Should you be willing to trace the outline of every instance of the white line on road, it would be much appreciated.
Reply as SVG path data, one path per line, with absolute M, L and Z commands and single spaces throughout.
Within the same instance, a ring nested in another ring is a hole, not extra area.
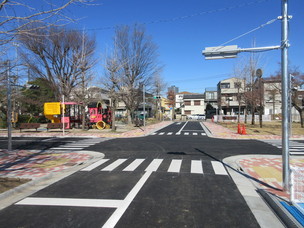
M 163 132 L 159 133 L 159 135 L 164 135 L 165 133 L 166 132 Z
M 181 166 L 182 162 L 182 160 L 172 159 L 174 160 L 172 160 L 167 172 L 172 172 L 179 173 L 180 171 Z
M 228 175 L 225 168 L 221 162 L 215 161 L 211 161 L 213 169 L 214 169 L 215 174 L 220 175 Z
M 109 160 L 110 159 L 102 159 L 98 161 L 83 169 L 80 171 L 90 171 L 101 165 Z
M 193 132 L 193 135 L 198 135 L 198 133 L 197 132 Z
M 109 208 L 117 208 L 122 204 L 123 200 L 102 199 L 86 199 L 66 198 L 48 198 L 32 197 L 28 197 L 16 203 L 16 205 L 30 205 L 51 206 L 67 206 L 86 207 L 90 207 Z
M 177 133 L 179 133 L 180 135 L 181 132 L 187 124 L 189 122 L 187 121 Z
M 123 171 L 133 171 L 146 159 L 135 159 L 131 164 L 126 167 Z
M 111 171 L 118 167 L 120 165 L 128 159 L 117 159 L 116 161 L 106 167 L 101 170 L 102 171 Z
M 127 209 L 138 193 L 148 179 L 152 173 L 152 171 L 148 171 L 150 172 L 146 172 L 133 188 L 126 197 L 123 201 L 123 203 L 118 207 L 107 221 L 102 227 L 105 228 L 114 228 L 117 223 Z
M 172 132 L 168 132 L 167 135 L 172 135 L 174 133 Z
M 189 132 L 185 132 L 184 135 L 189 135 Z
M 202 161 L 200 160 L 191 160 L 191 173 L 202 174 L 203 174 Z
M 163 160 L 164 159 L 154 159 L 150 164 L 145 170 L 147 173 L 147 171 L 154 172 L 152 171 L 157 171 L 158 167 L 159 167 Z

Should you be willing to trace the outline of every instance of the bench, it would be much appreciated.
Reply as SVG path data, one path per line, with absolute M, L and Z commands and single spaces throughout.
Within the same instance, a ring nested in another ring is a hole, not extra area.
M 47 131 L 50 129 L 62 129 L 63 125 L 63 123 L 47 123 Z M 67 126 L 67 124 L 65 123 L 66 128 Z
M 37 132 L 37 130 L 40 126 L 40 123 L 20 123 L 19 130 L 20 128 L 20 133 L 22 129 L 36 129 Z

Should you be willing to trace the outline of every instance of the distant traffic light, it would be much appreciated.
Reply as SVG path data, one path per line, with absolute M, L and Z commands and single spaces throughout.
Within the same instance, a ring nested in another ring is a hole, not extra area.
M 162 97 L 160 96 L 155 96 L 152 98 L 156 99 L 160 99 Z

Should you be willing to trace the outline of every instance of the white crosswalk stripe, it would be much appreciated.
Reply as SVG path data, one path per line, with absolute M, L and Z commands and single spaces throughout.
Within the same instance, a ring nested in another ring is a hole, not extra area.
M 103 171 L 112 171 L 126 161 L 128 159 L 117 159 L 117 160 L 106 167 L 101 170 Z
M 91 139 L 87 139 L 76 141 L 68 141 L 70 142 L 64 145 L 61 145 L 57 147 L 53 147 L 49 149 L 51 150 L 82 150 L 88 147 L 96 144 L 108 140 L 104 138 L 98 138 L 94 139 L 95 138 Z
M 178 160 L 174 159 L 171 161 L 171 163 L 168 169 L 168 172 L 174 172 L 179 173 L 180 171 L 181 166 L 182 162 L 182 160 Z
M 126 167 L 123 171 L 133 171 L 146 159 L 135 159 L 130 165 Z
M 177 133 L 171 132 L 155 132 L 150 134 L 153 135 L 159 135 L 163 136 L 165 135 L 170 136 L 175 135 L 179 135 L 192 136 L 190 135 L 194 136 L 198 136 L 198 135 L 202 136 L 206 136 L 206 133 L 202 132 L 197 132 L 193 131 L 195 132 L 175 132 Z
M 290 141 L 289 144 L 289 153 L 290 155 L 299 156 L 304 156 L 304 144 L 294 141 Z M 282 144 L 281 140 L 261 140 L 264 142 L 276 147 L 280 149 L 282 149 Z
M 203 169 L 201 160 L 192 160 L 191 163 L 191 173 L 202 174 L 203 174 Z
M 139 158 L 137 159 L 120 158 L 115 160 L 106 159 L 102 159 L 96 162 L 81 170 L 82 171 L 90 171 L 97 168 L 105 163 L 107 163 L 105 167 L 98 170 L 105 172 L 106 171 L 115 171 L 130 172 L 134 171 L 139 170 L 147 172 L 153 172 L 162 171 L 170 173 L 180 173 L 184 164 L 187 168 L 187 171 L 184 166 L 183 173 L 188 172 L 192 174 L 207 174 L 224 175 L 228 175 L 227 171 L 222 163 L 217 161 L 211 161 L 193 160 L 188 161 L 180 159 L 174 159 L 164 162 L 165 159 L 154 159 L 147 163 L 150 159 Z M 207 172 L 204 172 L 204 169 L 207 169 Z M 190 163 L 190 167 L 186 165 Z M 140 165 L 145 164 L 145 167 Z M 210 173 L 210 170 L 213 170 L 213 172 Z M 126 167 L 124 167 L 125 165 L 126 162 Z
M 221 162 L 215 161 L 211 161 L 213 168 L 215 172 L 215 174 L 222 175 L 228 175 L 225 168 Z

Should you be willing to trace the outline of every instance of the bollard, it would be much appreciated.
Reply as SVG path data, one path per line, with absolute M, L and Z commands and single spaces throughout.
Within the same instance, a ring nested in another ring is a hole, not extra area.
M 241 125 L 238 123 L 237 133 L 239 134 L 243 134 L 242 133 Z
M 247 134 L 245 124 L 243 124 L 242 133 L 242 135 L 246 135 Z

